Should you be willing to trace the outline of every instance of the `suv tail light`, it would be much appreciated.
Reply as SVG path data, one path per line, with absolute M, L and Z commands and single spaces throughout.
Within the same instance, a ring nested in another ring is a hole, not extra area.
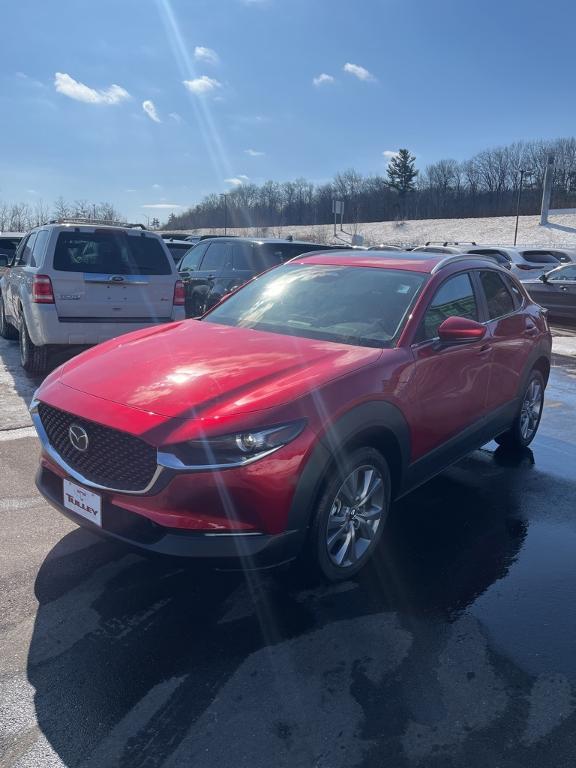
M 185 306 L 185 291 L 184 284 L 181 280 L 177 280 L 174 287 L 174 293 L 173 306 Z
M 46 304 L 54 304 L 55 302 L 51 280 L 49 276 L 43 275 L 36 275 L 33 277 L 32 288 L 32 299 L 33 303 Z

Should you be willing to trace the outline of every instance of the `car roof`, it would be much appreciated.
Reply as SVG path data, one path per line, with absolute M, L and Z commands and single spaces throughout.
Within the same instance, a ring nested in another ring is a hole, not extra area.
M 19 232 L 15 232 L 3 231 L 5 232 L 0 232 L 0 239 L 5 238 L 5 239 L 22 238 L 25 236 L 25 233 Z
M 501 271 L 496 262 L 488 257 L 477 256 L 466 254 L 453 254 L 422 252 L 415 254 L 409 251 L 405 251 L 398 254 L 391 251 L 389 257 L 386 252 L 354 251 L 345 250 L 337 252 L 329 251 L 320 251 L 293 258 L 289 263 L 302 263 L 322 265 L 369 267 L 417 272 L 431 274 L 443 267 L 457 262 L 465 268 L 481 265 Z

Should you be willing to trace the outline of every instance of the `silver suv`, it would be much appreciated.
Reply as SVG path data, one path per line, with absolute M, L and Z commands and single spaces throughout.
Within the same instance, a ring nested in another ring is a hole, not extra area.
M 41 373 L 47 368 L 51 350 L 56 347 L 93 345 L 125 333 L 152 325 L 184 319 L 184 292 L 172 258 L 161 238 L 155 233 L 134 227 L 105 225 L 95 223 L 61 222 L 35 228 L 25 236 L 0 280 L 0 336 L 11 340 L 19 337 L 22 367 L 30 373 Z

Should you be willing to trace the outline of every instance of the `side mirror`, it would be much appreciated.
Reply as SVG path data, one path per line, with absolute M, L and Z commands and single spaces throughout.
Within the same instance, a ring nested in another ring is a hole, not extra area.
M 480 340 L 486 335 L 486 328 L 479 322 L 470 319 L 454 316 L 446 319 L 440 326 L 438 330 L 438 335 L 441 343 L 447 345 L 452 345 L 468 343 Z
M 540 275 L 538 279 L 542 282 L 545 283 L 549 282 L 548 274 L 544 273 Z

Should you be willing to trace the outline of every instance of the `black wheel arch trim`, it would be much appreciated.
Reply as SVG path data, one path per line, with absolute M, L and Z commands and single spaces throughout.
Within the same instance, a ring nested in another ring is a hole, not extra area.
M 287 521 L 287 531 L 300 531 L 302 544 L 307 533 L 313 511 L 313 507 L 330 467 L 341 460 L 344 448 L 365 435 L 381 431 L 382 440 L 393 438 L 399 452 L 399 467 L 390 467 L 391 473 L 398 472 L 400 477 L 391 478 L 395 489 L 400 489 L 403 484 L 403 478 L 409 464 L 411 447 L 410 432 L 406 419 L 398 407 L 386 401 L 378 402 L 373 401 L 356 406 L 342 416 L 319 437 L 300 476 L 293 498 Z M 368 442 L 374 447 L 379 447 L 373 442 Z

